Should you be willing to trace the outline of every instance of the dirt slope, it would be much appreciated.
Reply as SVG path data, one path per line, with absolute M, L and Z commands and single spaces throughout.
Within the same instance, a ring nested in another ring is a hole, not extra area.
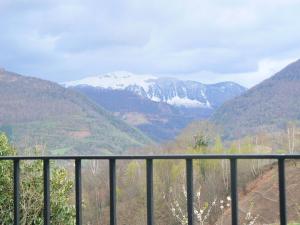
M 249 222 L 253 221 L 253 218 L 257 217 L 254 224 L 279 224 L 279 203 L 278 180 L 278 168 L 275 163 L 274 166 L 257 179 L 249 184 L 245 192 L 239 194 L 239 204 L 240 224 L 252 224 Z M 296 162 L 297 161 L 290 161 L 286 162 L 286 187 L 287 201 L 288 223 L 300 223 L 300 161 Z M 223 225 L 231 224 L 230 213 L 230 209 L 223 215 Z M 221 219 L 217 222 L 222 225 Z

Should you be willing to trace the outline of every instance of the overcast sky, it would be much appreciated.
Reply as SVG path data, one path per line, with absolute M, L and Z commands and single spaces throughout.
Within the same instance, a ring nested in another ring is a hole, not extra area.
M 300 0 L 144 0 L 4 0 L 0 0 L 0 66 L 12 71 L 59 82 L 77 79 L 87 76 L 120 70 L 141 74 L 153 74 L 159 76 L 173 76 L 183 79 L 193 79 L 208 83 L 229 80 L 235 81 L 249 87 L 261 81 L 291 62 L 300 58 Z

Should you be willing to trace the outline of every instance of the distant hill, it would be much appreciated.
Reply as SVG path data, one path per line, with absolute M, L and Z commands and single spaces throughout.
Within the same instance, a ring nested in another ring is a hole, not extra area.
M 216 84 L 207 85 L 194 81 L 184 81 L 171 78 L 158 78 L 154 76 L 144 75 L 137 75 L 126 72 L 116 72 L 94 77 L 89 77 L 76 81 L 66 82 L 65 85 L 84 94 L 106 109 L 114 113 L 131 124 L 137 127 L 150 137 L 157 141 L 164 141 L 172 139 L 178 135 L 188 124 L 196 120 L 203 119 L 207 119 L 223 102 L 243 93 L 246 89 L 232 82 L 224 82 Z
M 195 120 L 208 118 L 213 110 L 209 108 L 205 109 L 193 108 L 177 107 L 161 102 L 155 102 L 126 90 L 113 90 L 83 86 L 71 88 L 84 94 L 104 108 L 115 113 L 115 115 L 126 121 L 130 124 L 137 127 L 147 135 L 156 141 L 161 142 L 172 139 L 181 132 L 181 130 L 187 126 L 191 122 Z
M 13 143 L 21 149 L 37 145 L 45 145 L 51 154 L 61 154 L 72 153 L 79 154 L 120 153 L 130 148 L 137 148 L 153 142 L 149 138 L 144 135 L 138 130 L 130 126 L 121 120 L 115 117 L 81 94 L 62 87 L 55 83 L 35 78 L 27 77 L 1 70 L 0 75 L 0 131 L 6 132 L 10 137 Z
M 279 128 L 283 128 L 287 122 L 300 120 L 300 60 L 298 60 L 277 73 L 272 77 L 264 81 L 246 92 L 242 95 L 227 102 L 215 112 L 212 118 L 212 121 L 224 128 L 225 137 L 230 138 L 234 138 L 243 136 L 264 130 L 267 131 L 273 131 Z

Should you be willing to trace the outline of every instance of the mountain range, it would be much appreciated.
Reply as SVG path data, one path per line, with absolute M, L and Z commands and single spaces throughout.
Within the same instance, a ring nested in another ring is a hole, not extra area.
M 132 148 L 139 148 L 154 142 L 146 136 L 136 128 L 132 127 L 90 100 L 85 96 L 77 92 L 65 88 L 58 84 L 51 82 L 35 78 L 22 76 L 5 70 L 0 70 L 0 131 L 6 132 L 12 142 L 20 151 L 38 145 L 43 145 L 49 152 L 49 154 L 102 154 L 120 153 Z
M 196 81 L 182 80 L 171 78 L 160 78 L 150 75 L 138 75 L 122 71 L 110 73 L 102 75 L 89 77 L 79 80 L 67 82 L 63 83 L 67 87 L 80 87 L 85 86 L 104 89 L 115 90 L 126 90 L 155 102 L 160 102 L 179 107 L 196 108 L 216 108 L 223 104 L 226 101 L 244 92 L 247 89 L 233 82 L 225 82 L 207 85 Z
M 67 82 L 62 85 L 39 79 L 20 75 L 0 69 L 0 131 L 6 132 L 15 146 L 21 149 L 38 145 L 43 145 L 49 150 L 49 154 L 68 154 L 72 153 L 81 154 L 103 154 L 120 153 L 133 148 L 139 148 L 157 141 L 164 141 L 172 139 L 182 131 L 186 126 L 194 121 L 208 119 L 223 129 L 223 138 L 228 139 L 234 139 L 264 131 L 273 131 L 277 129 L 285 129 L 288 122 L 300 121 L 300 59 L 256 86 L 248 90 L 237 84 L 229 82 L 207 85 L 194 81 L 187 81 L 170 78 L 158 78 L 154 76 L 144 76 L 136 75 L 126 72 L 116 72 L 75 81 Z
M 236 138 L 257 133 L 261 131 L 272 131 L 280 129 L 285 129 L 287 124 L 290 122 L 300 121 L 300 60 L 298 60 L 283 69 L 270 78 L 257 85 L 238 97 L 228 101 L 215 112 L 211 120 L 224 129 L 224 138 Z
M 150 75 L 137 75 L 127 72 L 115 72 L 102 75 L 89 77 L 80 80 L 67 82 L 63 83 L 64 86 L 82 93 L 103 107 L 141 130 L 150 137 L 157 141 L 164 141 L 172 139 L 177 135 L 190 123 L 196 120 L 209 118 L 212 113 L 226 101 L 235 97 L 246 91 L 246 88 L 232 82 L 225 82 L 207 85 L 196 81 L 188 81 L 171 78 L 160 78 Z

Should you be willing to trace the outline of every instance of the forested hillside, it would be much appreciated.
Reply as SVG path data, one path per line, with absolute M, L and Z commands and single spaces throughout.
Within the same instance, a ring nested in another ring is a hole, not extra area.
M 0 131 L 4 131 L 10 138 L 13 144 L 17 146 L 20 152 L 27 148 L 37 146 L 43 149 L 47 149 L 46 153 L 53 154 L 68 154 L 72 153 L 81 154 L 97 154 L 120 153 L 131 148 L 140 147 L 153 142 L 135 128 L 118 119 L 82 95 L 71 90 L 66 89 L 55 83 L 34 78 L 19 75 L 5 71 L 0 71 Z
M 300 118 L 300 59 L 282 70 L 269 79 L 266 80 L 249 90 L 241 96 L 227 102 L 212 116 L 212 121 L 223 128 L 225 137 L 228 138 L 236 138 L 263 131 L 268 131 L 273 132 L 279 129 L 286 129 L 286 124 L 289 122 L 297 122 Z

